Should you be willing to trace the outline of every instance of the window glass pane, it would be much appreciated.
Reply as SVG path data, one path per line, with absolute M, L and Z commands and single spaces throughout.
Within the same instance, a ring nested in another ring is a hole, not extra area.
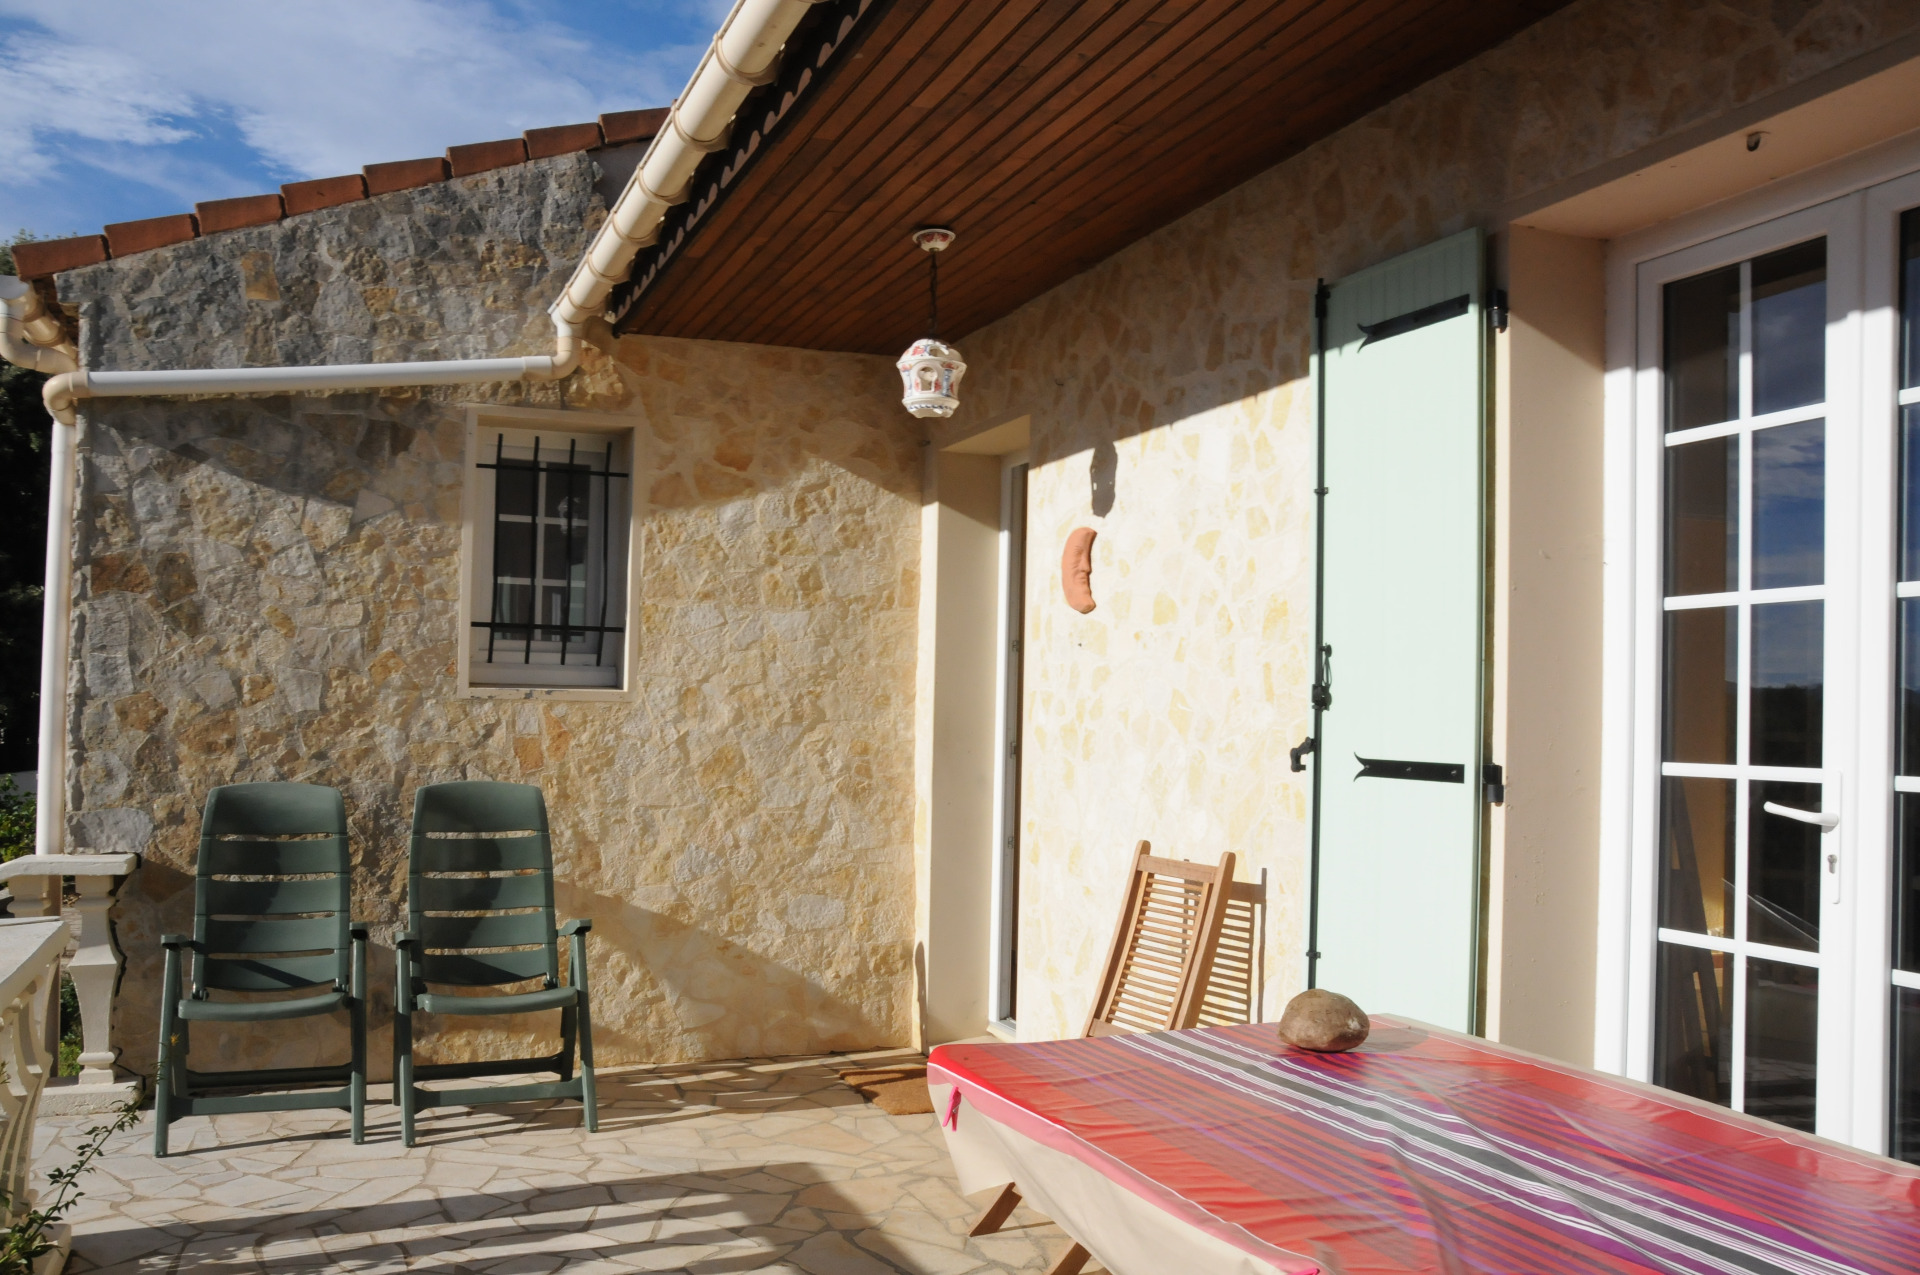
M 1822 402 L 1825 393 L 1826 241 L 1818 239 L 1754 259 L 1751 269 L 1753 372 L 1753 415 L 1757 415 Z
M 1897 812 L 1893 902 L 1894 916 L 1893 964 L 1896 968 L 1920 974 L 1920 794 L 1896 794 Z
M 1728 436 L 1671 447 L 1666 452 L 1666 590 L 1667 596 L 1727 592 L 1738 588 L 1738 436 Z
M 1920 386 L 1920 209 L 1907 211 L 1901 218 L 1901 242 L 1902 264 L 1901 289 L 1903 317 L 1903 364 L 1901 386 L 1906 387 Z
M 1756 605 L 1752 610 L 1752 685 L 1750 707 L 1750 761 L 1757 765 L 1820 767 L 1822 754 L 1823 631 L 1823 602 L 1812 601 Z
M 1662 942 L 1659 946 L 1656 994 L 1657 1041 L 1653 1063 L 1653 1083 L 1714 1104 L 1731 1105 L 1731 1027 L 1729 971 L 1733 958 L 1727 954 Z
M 528 461 L 515 461 L 511 456 L 501 460 L 495 472 L 497 511 L 500 515 L 527 518 L 532 516 L 535 504 L 534 493 L 536 476 Z
M 1667 612 L 1665 630 L 1664 759 L 1673 761 L 1728 763 L 1735 762 L 1736 688 L 1736 611 L 1732 608 L 1703 608 Z
M 1892 1023 L 1892 1085 L 1890 1157 L 1920 1164 L 1920 991 L 1896 988 L 1894 992 Z
M 1666 777 L 1662 782 L 1662 832 L 1661 927 L 1731 938 L 1734 882 L 1734 781 L 1719 779 Z
M 1744 1108 L 1747 1113 L 1811 1133 L 1814 1123 L 1818 990 L 1818 971 L 1788 963 L 1748 958 Z
M 585 579 L 590 523 L 575 523 L 570 536 L 566 527 L 549 525 L 544 528 L 542 574 L 549 581 Z
M 494 560 L 493 573 L 496 578 L 530 579 L 533 573 L 535 527 L 531 522 L 497 521 L 494 528 Z
M 1897 603 L 1897 656 L 1899 681 L 1896 690 L 1897 702 L 1895 707 L 1898 723 L 1896 772 L 1903 775 L 1920 774 L 1920 599 L 1899 599 Z
M 1666 429 L 1670 431 L 1726 421 L 1738 416 L 1738 379 L 1740 271 L 1736 265 L 1668 284 L 1664 290 L 1664 349 Z
M 551 464 L 545 466 L 545 498 L 543 514 L 549 518 L 583 520 L 588 517 L 588 469 L 582 464 Z
M 1920 579 L 1920 403 L 1902 409 L 1900 493 L 1899 519 L 1901 528 L 1901 545 L 1899 577 L 1902 581 Z
M 1760 430 L 1753 433 L 1753 534 L 1752 585 L 1753 589 L 1821 584 L 1824 579 L 1824 421 L 1815 420 Z
M 1750 941 L 1785 947 L 1818 950 L 1823 834 L 1821 828 L 1764 811 L 1768 801 L 1795 810 L 1821 811 L 1822 785 L 1755 780 L 1750 785 L 1747 937 Z
M 525 629 L 511 626 L 523 625 L 530 619 L 531 603 L 533 592 L 530 584 L 503 584 L 496 584 L 494 598 L 495 636 L 504 638 L 511 636 L 525 640 Z

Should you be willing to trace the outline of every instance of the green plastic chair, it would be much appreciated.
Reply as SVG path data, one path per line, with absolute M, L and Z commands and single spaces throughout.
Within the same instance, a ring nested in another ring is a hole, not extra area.
M 156 1086 L 155 1155 L 166 1156 L 170 1124 L 186 1115 L 336 1107 L 351 1111 L 353 1142 L 364 1140 L 366 925 L 351 922 L 350 856 L 343 798 L 333 787 L 292 783 L 251 783 L 214 788 L 208 796 L 197 858 L 193 936 L 165 935 L 158 1082 Z M 195 1072 L 187 1066 L 191 1022 L 260 1023 L 332 1013 L 343 1008 L 349 1015 L 352 1060 L 342 1065 L 219 1072 Z M 310 995 L 280 1000 L 213 999 L 212 991 L 250 993 L 310 989 Z M 313 1084 L 342 1084 L 340 1089 L 289 1093 L 207 1094 L 206 1089 L 278 1089 Z
M 590 920 L 573 920 L 556 928 L 550 835 L 543 794 L 537 786 L 471 780 L 428 786 L 417 791 L 409 857 L 407 930 L 397 936 L 394 1082 L 405 1146 L 414 1146 L 417 1109 L 568 1098 L 581 1101 L 587 1131 L 597 1131 L 586 950 Z M 562 1042 L 558 1052 L 546 1057 L 428 1065 L 413 1060 L 413 1016 L 419 1013 L 458 1016 L 515 1014 L 560 1009 Z M 421 1081 L 531 1072 L 555 1071 L 558 1081 L 444 1090 L 420 1089 Z M 463 996 L 430 988 L 490 988 L 538 979 L 536 990 Z M 561 935 L 570 938 L 569 978 L 563 985 L 559 976 L 557 942 Z

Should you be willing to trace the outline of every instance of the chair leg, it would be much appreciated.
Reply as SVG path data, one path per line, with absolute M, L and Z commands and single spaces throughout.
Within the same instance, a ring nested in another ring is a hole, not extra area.
M 352 953 L 352 997 L 350 1005 L 350 1030 L 352 1057 L 349 1084 L 349 1099 L 352 1141 L 357 1145 L 365 1141 L 365 1106 L 367 1071 L 366 1016 L 366 951 L 364 939 L 355 939 Z
M 1011 1213 L 1020 1203 L 1022 1197 L 1014 1184 L 1008 1183 L 987 1207 L 969 1231 L 969 1236 L 980 1236 L 998 1231 Z
M 178 1013 L 180 978 L 180 957 L 178 949 L 168 948 L 164 958 L 160 1034 L 155 1091 L 155 1112 L 154 1153 L 157 1158 L 167 1156 L 170 1124 L 174 1121 L 173 1089 L 178 1070 L 183 1067 L 186 1053 L 183 1041 L 175 1041 L 181 1029 Z
M 584 987 L 581 993 L 578 1016 L 579 1077 L 585 1127 L 588 1132 L 598 1132 L 597 1099 L 593 1067 L 590 1014 Z
M 1076 1241 L 1048 1271 L 1046 1275 L 1078 1275 L 1092 1255 Z
M 558 1062 L 558 1074 L 562 1084 L 573 1078 L 575 1048 L 577 1035 L 576 1028 L 576 1009 L 570 1005 L 561 1011 L 561 1045 Z

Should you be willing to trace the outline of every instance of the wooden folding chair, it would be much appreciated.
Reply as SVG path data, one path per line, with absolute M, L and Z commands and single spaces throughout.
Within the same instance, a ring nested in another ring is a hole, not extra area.
M 1133 1032 L 1186 1029 L 1196 1026 L 1209 1006 L 1210 985 L 1231 906 L 1239 899 L 1246 933 L 1233 957 L 1251 962 L 1254 938 L 1252 906 L 1264 903 L 1264 887 L 1249 885 L 1242 891 L 1233 880 L 1236 857 L 1229 850 L 1215 867 L 1153 856 L 1148 840 L 1138 842 L 1119 921 L 1083 1036 L 1109 1036 Z M 1010 1182 L 968 1232 L 976 1237 L 998 1231 L 1022 1197 Z M 1076 1242 L 1049 1271 L 1047 1275 L 1076 1275 L 1091 1255 Z

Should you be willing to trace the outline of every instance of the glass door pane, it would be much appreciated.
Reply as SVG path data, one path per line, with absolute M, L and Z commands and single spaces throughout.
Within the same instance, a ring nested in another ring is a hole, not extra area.
M 1825 807 L 1826 629 L 1827 241 L 1817 238 L 1664 285 L 1661 309 L 1664 391 L 1662 770 L 1654 1082 L 1801 1129 L 1814 1128 Z
M 1900 458 L 1898 473 L 1898 516 L 1894 700 L 1895 742 L 1895 809 L 1891 891 L 1892 912 L 1889 1155 L 1920 1163 L 1920 209 L 1903 214 L 1900 227 L 1900 267 L 1901 343 L 1899 376 Z

